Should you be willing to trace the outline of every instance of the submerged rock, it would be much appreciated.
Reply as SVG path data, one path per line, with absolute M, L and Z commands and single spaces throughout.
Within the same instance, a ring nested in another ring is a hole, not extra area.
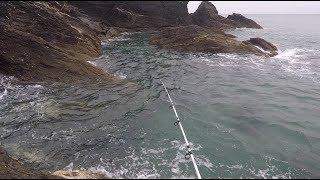
M 213 28 L 205 28 L 198 26 L 195 25 L 191 26 L 185 26 L 165 28 L 158 33 L 152 35 L 149 43 L 155 45 L 161 48 L 178 50 L 179 51 L 204 52 L 215 53 L 229 53 L 248 54 L 252 54 L 269 57 L 271 55 L 261 50 L 251 43 L 238 41 L 231 35 L 229 35 L 220 30 Z
M 0 178 L 3 179 L 59 179 L 60 177 L 53 175 L 48 174 L 38 171 L 32 169 L 22 164 L 17 160 L 9 156 L 6 151 L 0 148 Z
M 100 173 L 90 171 L 78 170 L 67 171 L 59 170 L 61 171 L 57 171 L 52 174 L 53 175 L 66 179 L 110 179 L 110 177 L 108 177 Z
M 228 15 L 227 19 L 232 20 L 234 23 L 236 27 L 241 28 L 241 27 L 250 28 L 262 29 L 262 27 L 254 21 L 251 19 L 247 18 L 240 14 L 234 13 L 232 15 Z

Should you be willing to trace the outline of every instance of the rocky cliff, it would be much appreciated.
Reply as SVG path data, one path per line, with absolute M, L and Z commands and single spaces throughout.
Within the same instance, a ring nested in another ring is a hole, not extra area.
M 262 27 L 254 21 L 243 16 L 243 15 L 235 13 L 231 14 L 233 15 L 228 15 L 227 19 L 233 21 L 234 25 L 239 28 L 243 27 L 248 28 L 262 29 Z
M 102 52 L 98 33 L 80 20 L 79 18 L 70 16 L 68 12 L 72 12 L 72 8 L 58 2 L 0 2 L 0 73 L 15 76 L 21 80 L 73 82 L 85 80 L 109 80 L 111 76 L 106 74 L 101 70 L 91 65 L 86 61 L 100 56 Z
M 103 21 L 107 26 L 114 27 L 119 27 L 131 29 L 152 29 L 171 26 L 186 25 L 191 23 L 191 18 L 188 13 L 187 7 L 188 1 L 100 1 L 102 2 L 94 1 L 72 1 L 69 3 L 77 7 L 84 13 L 89 15 L 97 20 Z
M 262 27 L 252 20 L 245 17 L 239 14 L 230 15 L 226 18 L 219 15 L 215 6 L 211 3 L 207 1 L 203 1 L 195 12 L 191 16 L 194 25 L 164 28 L 156 34 L 151 36 L 150 43 L 161 48 L 172 49 L 183 51 L 185 51 L 215 53 L 227 53 L 248 54 L 252 54 L 269 57 L 277 55 L 277 48 L 270 43 L 260 38 L 252 38 L 249 40 L 241 42 L 237 40 L 231 35 L 225 34 L 224 31 L 226 29 L 243 27 L 250 28 L 256 28 L 261 29 Z
M 191 14 L 194 24 L 204 27 L 212 27 L 224 29 L 233 28 L 242 28 L 244 27 L 249 28 L 253 28 L 262 29 L 262 27 L 252 20 L 245 17 L 243 15 L 234 13 L 226 18 L 218 14 L 218 12 L 216 8 L 212 3 L 207 1 L 203 1 L 199 6 L 195 13 Z

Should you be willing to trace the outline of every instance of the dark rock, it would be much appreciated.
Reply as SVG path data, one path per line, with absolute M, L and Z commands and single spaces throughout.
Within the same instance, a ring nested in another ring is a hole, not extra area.
M 208 1 L 202 1 L 202 2 L 199 6 L 195 13 L 197 14 L 198 13 L 202 14 L 202 13 L 206 15 L 217 15 L 218 13 L 217 9 L 216 8 L 213 4 Z
M 191 17 L 189 16 L 187 7 L 188 1 L 72 1 L 68 2 L 75 6 L 88 15 L 93 18 L 104 22 L 107 26 L 129 28 L 150 28 L 148 29 L 163 27 L 191 24 Z
M 204 27 L 212 27 L 222 29 L 228 29 L 244 27 L 251 28 L 262 28 L 262 27 L 252 20 L 245 17 L 240 14 L 236 14 L 230 15 L 226 18 L 220 15 L 218 15 L 218 12 L 213 4 L 207 1 L 203 1 L 198 8 L 195 13 L 191 14 L 192 19 L 194 24 Z
M 203 1 L 199 6 L 197 10 L 191 15 L 194 24 L 204 27 L 226 28 L 231 28 L 233 22 L 229 20 L 222 16 L 218 15 L 218 12 L 215 6 L 211 3 L 207 1 Z
M 179 51 L 204 52 L 215 53 L 228 53 L 249 54 L 253 54 L 261 56 L 270 56 L 253 45 L 249 43 L 242 42 L 235 39 L 231 36 L 226 34 L 221 30 L 214 28 L 205 28 L 198 26 L 194 25 L 192 26 L 185 26 L 165 28 L 158 33 L 151 36 L 150 43 L 157 46 L 161 48 L 178 50 Z
M 6 151 L 0 148 L 0 178 L 3 179 L 59 179 L 60 177 L 53 175 L 47 174 L 30 168 L 20 163 L 20 162 L 13 158 L 8 155 Z
M 261 38 L 250 38 L 249 40 L 245 41 L 244 42 L 244 43 L 251 44 L 257 46 L 261 48 L 265 51 L 268 51 L 270 55 L 270 56 L 274 56 L 278 54 L 277 51 L 278 50 L 276 46 L 265 40 Z
M 73 17 L 67 14 L 67 6 L 59 4 L 59 2 L 0 2 L 0 47 L 1 51 L 0 58 L 0 73 L 7 75 L 15 76 L 21 80 L 32 81 L 49 81 L 72 82 L 77 82 L 86 80 L 91 81 L 111 80 L 111 75 L 107 75 L 104 71 L 91 65 L 86 61 L 98 57 L 102 54 L 99 34 L 78 18 Z
M 236 26 L 236 27 L 240 28 L 242 27 L 251 28 L 262 29 L 262 27 L 254 21 L 248 18 L 247 18 L 240 14 L 234 13 L 233 14 L 228 16 L 227 19 L 232 20 Z

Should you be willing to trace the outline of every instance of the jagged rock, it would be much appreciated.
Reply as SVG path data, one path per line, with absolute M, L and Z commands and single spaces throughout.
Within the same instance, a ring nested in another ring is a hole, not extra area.
M 15 159 L 9 156 L 6 151 L 0 148 L 0 179 L 59 179 L 59 177 L 54 175 L 47 174 L 31 169 L 28 167 L 22 164 Z
M 227 19 L 231 20 L 235 23 L 236 27 L 240 28 L 242 27 L 251 28 L 262 29 L 262 27 L 254 21 L 248 18 L 247 18 L 240 14 L 234 13 L 232 15 L 228 15 Z
M 230 15 L 226 18 L 222 16 L 218 15 L 218 12 L 213 4 L 207 1 L 203 1 L 195 12 L 191 16 L 194 24 L 204 27 L 211 27 L 223 29 L 227 29 L 234 28 L 238 27 L 238 28 L 242 27 L 253 28 L 259 28 L 261 29 L 262 27 L 252 20 L 245 17 L 240 14 L 236 14 Z
M 91 65 L 86 61 L 100 56 L 102 52 L 100 41 L 98 33 L 78 18 L 73 17 L 65 13 L 67 8 L 55 1 L 55 4 L 44 2 L 0 2 L 0 47 L 1 51 L 0 58 L 0 73 L 17 77 L 22 80 L 31 81 L 47 81 L 76 82 L 86 80 L 94 81 L 107 80 L 111 80 L 112 75 L 107 75 L 104 71 Z
M 191 14 L 194 24 L 204 27 L 226 28 L 231 28 L 233 22 L 229 20 L 222 16 L 218 15 L 218 12 L 215 6 L 211 3 L 207 1 L 203 1 L 199 6 L 197 10 L 192 14 Z
M 187 7 L 188 1 L 100 1 L 71 1 L 70 3 L 75 6 L 88 15 L 100 20 L 104 22 L 109 26 L 113 26 L 127 28 L 147 28 L 149 29 L 163 27 L 191 24 L 191 17 L 189 16 Z
M 66 179 L 110 179 L 110 177 L 108 177 L 103 174 L 95 172 L 82 170 L 78 170 L 66 171 L 60 170 L 55 172 L 51 175 L 53 175 Z
M 271 55 L 269 56 L 274 56 L 278 54 L 277 51 L 278 50 L 276 46 L 265 40 L 261 38 L 251 38 L 248 40 L 243 42 L 246 43 L 251 44 L 257 46 L 261 48 L 265 51 L 269 51 L 267 52 Z
M 194 26 L 186 26 L 174 27 L 166 28 L 155 34 L 151 36 L 150 43 L 157 46 L 161 48 L 178 50 L 179 51 L 198 52 L 221 53 L 228 53 L 249 54 L 253 54 L 261 56 L 269 56 L 269 54 L 263 51 L 256 47 L 252 44 L 244 42 L 239 41 L 235 39 L 231 36 L 226 34 L 222 31 L 214 28 L 213 29 L 200 27 L 201 26 L 192 25 Z

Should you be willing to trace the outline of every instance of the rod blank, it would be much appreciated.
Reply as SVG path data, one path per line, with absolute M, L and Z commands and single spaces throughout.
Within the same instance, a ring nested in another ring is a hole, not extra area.
M 186 158 L 188 154 L 190 156 L 194 166 L 196 173 L 198 179 L 201 179 L 201 176 L 199 171 L 193 154 L 188 141 L 184 130 L 178 115 L 175 107 L 169 93 L 168 92 L 166 87 L 162 81 L 160 80 L 167 94 L 171 104 L 174 112 L 177 119 L 177 122 L 174 123 L 178 123 L 184 139 L 185 141 L 188 152 L 186 156 Z

